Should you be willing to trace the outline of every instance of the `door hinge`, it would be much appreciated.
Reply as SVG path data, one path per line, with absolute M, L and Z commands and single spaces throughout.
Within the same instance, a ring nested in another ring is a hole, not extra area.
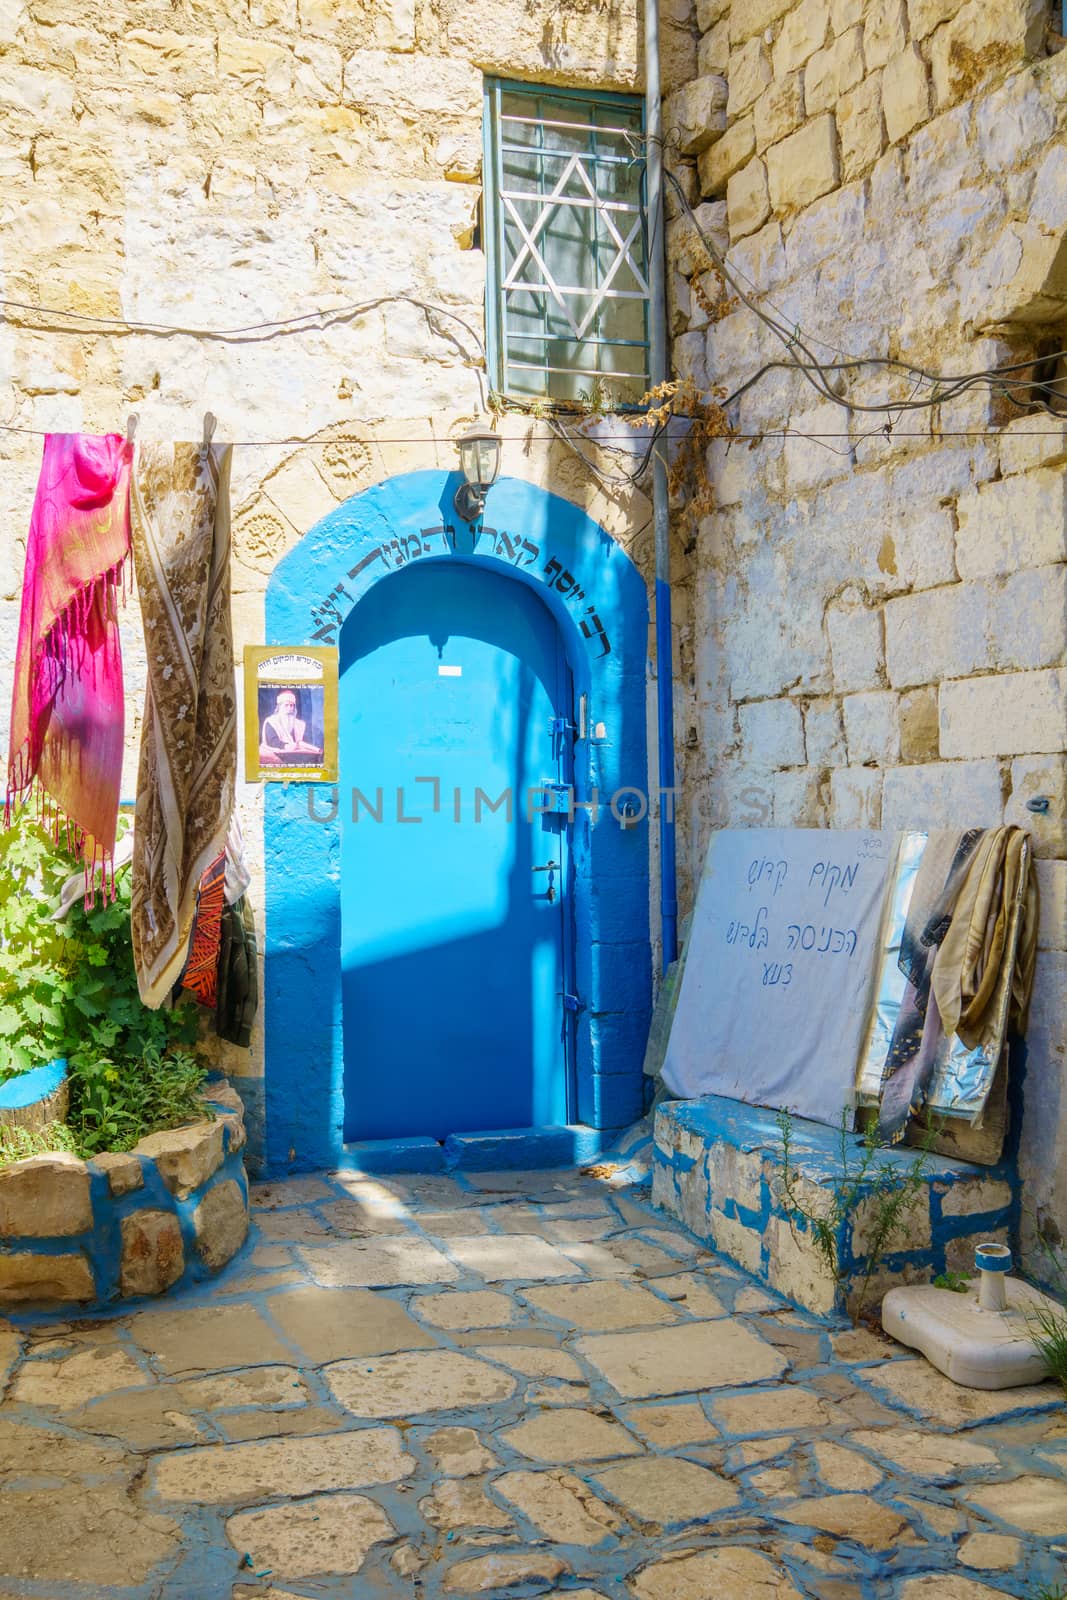
M 571 785 L 545 781 L 539 787 L 542 793 L 551 801 L 545 809 L 548 814 L 565 814 L 569 816 L 573 815 L 573 791 Z

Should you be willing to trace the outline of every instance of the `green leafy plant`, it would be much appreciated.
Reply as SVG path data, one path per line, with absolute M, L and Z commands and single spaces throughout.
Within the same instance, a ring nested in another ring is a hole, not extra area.
M 947 1271 L 933 1278 L 933 1286 L 962 1294 L 967 1292 L 971 1282 L 971 1274 L 953 1271 Z
M 1035 1600 L 1067 1600 L 1067 1587 L 1058 1584 L 1054 1586 L 1043 1585 L 1036 1591 Z
M 76 1151 L 78 1143 L 76 1133 L 65 1123 L 55 1122 L 42 1129 L 29 1128 L 16 1125 L 0 1125 L 0 1165 L 55 1151 Z
M 1055 1307 L 1032 1307 L 1027 1313 L 1029 1331 L 1035 1347 L 1044 1359 L 1050 1376 L 1058 1381 L 1067 1396 L 1067 1306 Z M 1044 1262 L 1040 1274 L 1059 1297 L 1067 1293 L 1067 1264 L 1064 1259 L 1062 1237 L 1053 1224 L 1030 1211 L 1027 1218 L 1034 1224 L 1034 1237 L 1038 1258 Z M 1067 1590 L 1063 1590 L 1051 1600 L 1067 1600 Z
M 847 1112 L 843 1114 L 839 1134 L 839 1178 L 830 1186 L 817 1186 L 815 1195 L 805 1195 L 802 1175 L 794 1161 L 793 1123 L 789 1111 L 781 1110 L 777 1118 L 782 1145 L 778 1191 L 795 1237 L 801 1228 L 808 1233 L 840 1293 L 850 1273 L 839 1257 L 839 1243 L 845 1223 L 853 1221 L 863 1205 L 869 1211 L 864 1223 L 868 1249 L 862 1254 L 863 1276 L 853 1307 L 857 1320 L 864 1310 L 872 1279 L 888 1250 L 906 1229 L 910 1209 L 923 1188 L 924 1174 L 937 1129 L 928 1130 L 911 1163 L 904 1169 L 884 1160 L 874 1124 L 868 1127 L 857 1145 Z
M 108 904 L 96 899 L 87 911 L 80 895 L 60 923 L 50 920 L 62 886 L 81 866 L 25 813 L 0 840 L 0 1079 L 59 1056 L 67 1059 L 70 1094 L 69 1146 L 82 1155 L 129 1148 L 148 1132 L 204 1114 L 198 1095 L 206 1073 L 189 1049 L 198 1035 L 197 1009 L 191 1002 L 153 1011 L 143 1005 L 138 992 L 130 933 L 130 869 L 116 873 L 116 899 Z

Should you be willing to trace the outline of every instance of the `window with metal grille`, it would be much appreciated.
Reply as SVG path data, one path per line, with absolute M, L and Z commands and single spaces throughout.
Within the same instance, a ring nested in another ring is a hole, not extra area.
M 487 83 L 485 188 L 489 347 L 494 386 L 503 393 L 524 398 L 624 405 L 638 401 L 648 388 L 648 290 L 644 192 L 643 106 L 637 97 L 551 89 L 496 80 Z

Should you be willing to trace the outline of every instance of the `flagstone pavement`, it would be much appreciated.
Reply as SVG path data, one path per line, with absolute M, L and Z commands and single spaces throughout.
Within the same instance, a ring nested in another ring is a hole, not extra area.
M 0 1329 L 0 1599 L 291 1600 L 563 1595 L 576 1600 L 1040 1600 L 1067 1579 L 1067 1414 L 1054 1384 L 990 1395 L 958 1388 L 880 1336 L 818 1321 L 770 1295 L 650 1206 L 645 1190 L 616 1188 L 597 1170 L 377 1180 L 342 1173 L 258 1186 L 252 1242 L 210 1289 L 89 1321 L 15 1318 Z

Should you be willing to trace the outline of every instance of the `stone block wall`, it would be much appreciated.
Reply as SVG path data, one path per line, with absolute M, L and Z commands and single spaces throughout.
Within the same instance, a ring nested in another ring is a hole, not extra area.
M 1067 226 L 1067 58 L 1046 35 L 1049 7 L 1027 0 L 700 0 L 698 77 L 668 102 L 676 173 L 703 227 L 757 307 L 779 318 L 823 362 L 863 362 L 830 373 L 830 398 L 789 365 L 784 345 L 732 290 L 725 291 L 678 203 L 669 229 L 671 309 L 676 371 L 729 396 L 766 364 L 764 375 L 727 407 L 738 438 L 715 440 L 707 456 L 716 509 L 695 529 L 678 589 L 684 597 L 679 736 L 685 748 L 686 869 L 692 884 L 713 826 L 917 827 L 1017 822 L 1033 831 L 1042 899 L 1041 943 L 1024 1088 L 1024 1235 L 1041 1221 L 1067 1233 L 1067 426 L 1030 406 L 1030 364 L 1049 341 L 1067 346 L 1067 283 L 1057 265 Z M 880 357 L 952 376 L 1011 361 L 1021 365 L 1005 393 L 974 387 L 933 407 L 907 408 L 933 391 L 906 367 L 873 364 Z M 693 125 L 696 105 L 709 108 L 703 128 Z
M 35 1156 L 0 1169 L 0 1306 L 105 1306 L 116 1299 L 157 1295 L 220 1270 L 242 1246 L 248 1230 L 248 1188 L 241 1154 L 246 1136 L 240 1099 L 228 1085 L 213 1082 L 206 1093 L 216 1119 L 150 1135 L 128 1153 L 103 1154 L 85 1162 L 66 1152 Z
M 807 1223 L 792 1215 L 782 1185 L 783 1138 L 773 1113 L 710 1095 L 701 1101 L 664 1103 L 656 1113 L 653 1153 L 653 1199 L 702 1239 L 805 1309 L 824 1315 L 876 1307 L 886 1289 L 900 1283 L 928 1283 L 945 1272 L 973 1273 L 975 1249 L 983 1240 L 1007 1244 L 1019 1196 L 1017 1179 L 1009 1164 L 992 1170 L 940 1157 L 927 1158 L 918 1190 L 900 1229 L 867 1280 L 871 1232 L 877 1221 L 877 1203 L 871 1182 L 863 1188 L 854 1211 L 840 1219 L 835 1230 L 836 1280 Z M 839 1131 L 797 1118 L 791 1128 L 793 1191 L 809 1215 L 828 1216 L 834 1192 L 855 1185 L 862 1152 L 859 1138 L 851 1140 L 847 1168 L 842 1160 Z M 920 1156 L 914 1149 L 881 1152 L 878 1162 L 899 1170 L 901 1183 Z

